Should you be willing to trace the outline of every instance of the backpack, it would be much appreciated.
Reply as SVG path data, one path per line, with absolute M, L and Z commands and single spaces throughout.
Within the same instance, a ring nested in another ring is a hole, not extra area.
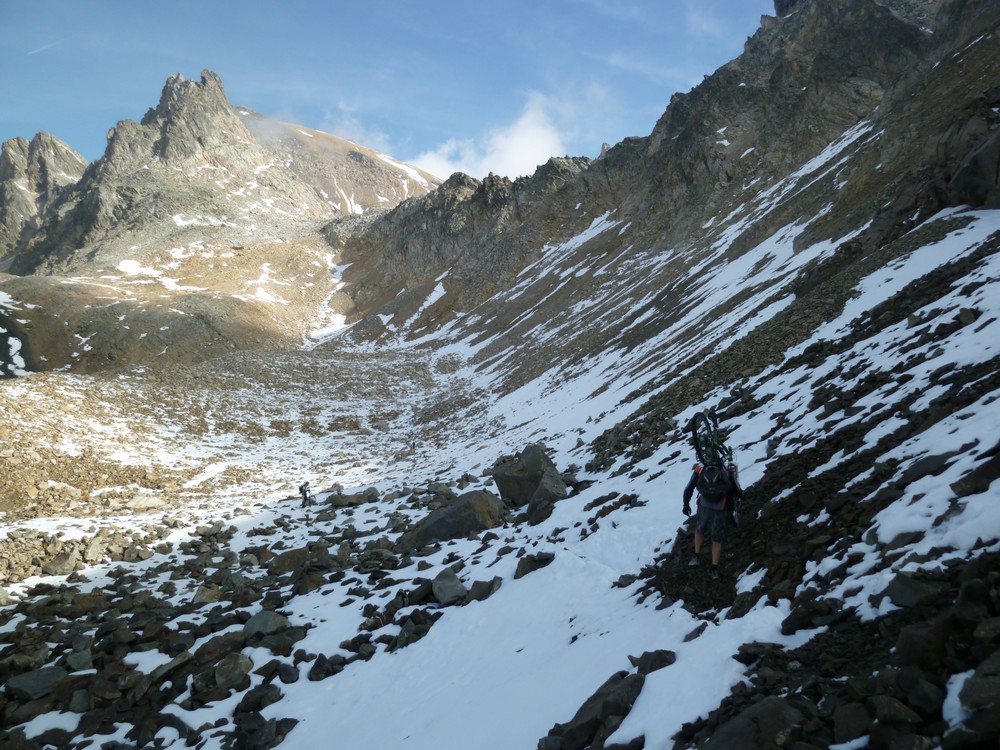
M 729 473 L 722 465 L 705 465 L 699 473 L 696 488 L 700 495 L 709 502 L 721 502 L 732 492 L 733 486 Z

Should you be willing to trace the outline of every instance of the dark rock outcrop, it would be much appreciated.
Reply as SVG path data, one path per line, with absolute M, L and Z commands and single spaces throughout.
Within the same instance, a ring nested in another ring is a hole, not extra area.
M 776 15 L 780 17 L 786 15 L 796 9 L 799 5 L 804 4 L 805 0 L 775 0 L 774 5 Z
M 787 700 L 772 696 L 761 701 L 718 728 L 703 746 L 707 750 L 724 750 L 728 748 L 739 747 L 749 750 L 761 750 L 784 746 L 794 740 L 794 733 L 805 720 L 804 714 Z
M 644 684 L 644 676 L 620 671 L 606 681 L 580 708 L 566 724 L 556 724 L 538 744 L 538 750 L 581 750 L 585 748 L 604 749 L 604 743 L 618 727 L 630 711 Z
M 434 597 L 441 606 L 448 606 L 463 601 L 469 592 L 452 568 L 446 567 L 432 580 L 432 590 Z

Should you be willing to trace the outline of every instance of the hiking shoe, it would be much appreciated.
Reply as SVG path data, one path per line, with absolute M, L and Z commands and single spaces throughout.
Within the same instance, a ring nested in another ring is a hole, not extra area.
M 699 556 L 695 555 L 689 560 L 688 565 L 690 567 L 699 567 L 701 565 Z
M 714 565 L 710 567 L 709 577 L 713 580 L 718 580 L 719 576 L 718 565 Z

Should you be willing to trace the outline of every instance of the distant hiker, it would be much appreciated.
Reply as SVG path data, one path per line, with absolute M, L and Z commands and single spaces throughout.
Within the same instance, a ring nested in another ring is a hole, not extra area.
M 302 503 L 301 507 L 311 506 L 313 503 L 313 497 L 310 493 L 309 486 L 310 486 L 308 481 L 302 484 L 299 488 L 299 492 L 302 498 Z
M 707 533 L 711 540 L 711 561 L 710 576 L 714 579 L 718 578 L 718 567 L 721 559 L 723 546 L 727 541 L 727 530 L 730 513 L 734 503 L 741 497 L 743 492 L 739 485 L 735 465 L 731 463 L 725 466 L 719 464 L 703 466 L 696 462 L 689 482 L 683 491 L 683 512 L 686 517 L 691 515 L 691 498 L 694 491 L 698 490 L 698 504 L 694 540 L 694 555 L 688 564 L 693 567 L 699 566 L 701 550 Z

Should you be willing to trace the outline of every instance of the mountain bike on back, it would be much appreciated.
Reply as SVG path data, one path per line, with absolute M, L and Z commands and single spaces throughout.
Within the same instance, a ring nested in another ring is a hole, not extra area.
M 694 555 L 689 564 L 696 567 L 700 565 L 701 550 L 706 540 L 711 540 L 711 562 L 710 575 L 713 579 L 718 578 L 723 545 L 727 542 L 727 527 L 739 525 L 739 512 L 743 493 L 738 481 L 738 470 L 735 463 L 734 451 L 726 443 L 726 435 L 719 427 L 716 415 L 710 412 L 698 412 L 687 425 L 698 460 L 693 469 L 691 477 L 683 493 L 683 511 L 686 517 L 692 514 L 691 501 L 696 491 L 698 509 L 695 526 L 694 543 Z

